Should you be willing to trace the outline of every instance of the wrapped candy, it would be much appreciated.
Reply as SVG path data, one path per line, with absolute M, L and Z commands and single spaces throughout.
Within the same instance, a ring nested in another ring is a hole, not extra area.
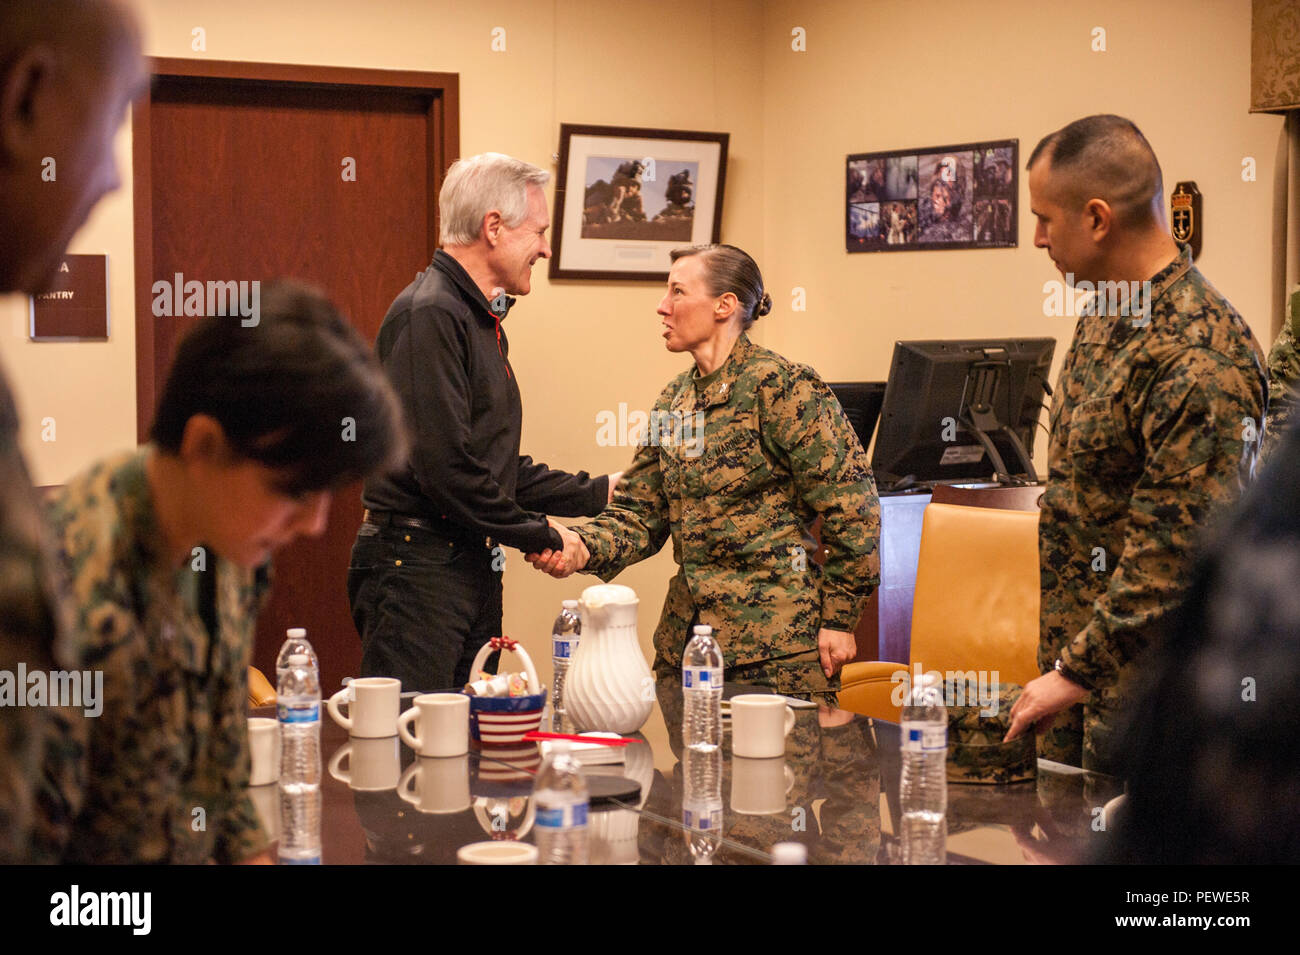
M 481 671 L 478 679 L 466 685 L 463 691 L 470 695 L 484 697 L 515 697 L 528 695 L 527 677 L 521 673 L 513 673 L 489 674 Z

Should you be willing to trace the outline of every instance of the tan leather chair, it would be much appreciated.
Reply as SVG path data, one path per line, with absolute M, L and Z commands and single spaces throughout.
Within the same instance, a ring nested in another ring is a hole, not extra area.
M 900 719 L 900 708 L 892 703 L 891 697 L 899 683 L 892 678 L 896 672 L 906 672 L 907 668 L 900 663 L 885 661 L 866 661 L 847 664 L 841 672 L 841 688 L 838 695 L 839 708 L 864 715 L 895 722 Z
M 910 663 L 919 663 L 924 671 L 978 671 L 997 672 L 999 681 L 1024 684 L 1039 675 L 1036 660 L 1039 626 L 1038 512 L 932 503 L 925 509 L 912 615 Z M 901 708 L 890 699 L 897 686 L 893 675 L 906 668 L 893 662 L 873 661 L 844 667 L 839 706 L 867 715 L 897 722 Z
M 273 705 L 277 702 L 276 692 L 265 676 L 257 668 L 250 666 L 248 672 L 248 686 L 249 706 L 253 708 Z

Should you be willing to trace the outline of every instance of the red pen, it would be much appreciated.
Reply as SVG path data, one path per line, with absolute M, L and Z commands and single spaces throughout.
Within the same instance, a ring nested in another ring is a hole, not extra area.
M 522 738 L 526 741 L 557 740 L 563 740 L 580 743 L 610 746 L 625 746 L 635 741 L 620 737 L 610 737 L 586 736 L 534 731 L 527 734 Z

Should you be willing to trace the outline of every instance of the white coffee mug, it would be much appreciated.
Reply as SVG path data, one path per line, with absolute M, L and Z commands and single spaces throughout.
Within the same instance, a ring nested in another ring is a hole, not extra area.
M 264 717 L 250 717 L 248 721 L 248 734 L 251 758 L 251 768 L 249 785 L 254 787 L 267 785 L 278 781 L 280 765 L 280 736 L 278 720 Z
M 400 742 L 395 736 L 381 739 L 351 739 L 337 750 L 329 762 L 328 769 L 330 775 L 357 791 L 386 791 L 396 787 L 401 773 Z M 344 759 L 348 767 L 343 768 Z
M 259 819 L 266 833 L 268 840 L 275 841 L 279 839 L 281 831 L 281 794 L 278 787 L 265 785 L 249 788 L 249 794 Z
M 795 720 L 794 712 L 781 697 L 767 694 L 746 694 L 733 697 L 730 701 L 731 714 L 732 756 L 763 759 L 783 756 L 785 751 L 785 736 L 792 730 Z
M 397 788 L 399 797 L 423 813 L 443 814 L 461 812 L 469 808 L 471 801 L 469 782 L 468 754 L 454 757 L 432 758 L 417 758 L 403 774 Z
M 383 677 L 366 677 L 352 680 L 348 685 L 329 698 L 327 706 L 332 718 L 355 738 L 386 738 L 397 735 L 396 721 L 400 710 L 401 683 L 399 679 Z M 348 715 L 343 715 L 340 708 L 346 704 L 348 708 Z
M 787 807 L 787 796 L 794 784 L 793 774 L 783 757 L 756 759 L 743 757 L 733 757 L 732 764 L 731 808 L 739 814 L 752 815 L 785 814 Z
M 538 852 L 537 847 L 527 843 L 508 841 L 494 841 L 475 843 L 461 847 L 456 854 L 460 864 L 479 865 L 537 865 Z
M 403 741 L 422 757 L 451 757 L 468 753 L 469 729 L 469 697 L 463 693 L 432 693 L 415 696 L 414 706 L 401 714 L 397 721 L 398 731 Z M 412 725 L 418 718 L 418 728 L 413 730 Z

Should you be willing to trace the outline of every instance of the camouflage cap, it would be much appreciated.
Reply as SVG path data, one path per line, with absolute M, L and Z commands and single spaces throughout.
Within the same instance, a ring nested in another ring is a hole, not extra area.
M 1022 691 L 1019 684 L 1003 683 L 993 685 L 994 694 L 987 705 L 952 706 L 948 708 L 948 739 L 947 780 L 954 783 L 999 784 L 1036 779 L 1037 761 L 1033 733 L 1028 733 L 1009 743 L 1004 743 L 1003 738 L 1010 728 L 1012 707 Z

